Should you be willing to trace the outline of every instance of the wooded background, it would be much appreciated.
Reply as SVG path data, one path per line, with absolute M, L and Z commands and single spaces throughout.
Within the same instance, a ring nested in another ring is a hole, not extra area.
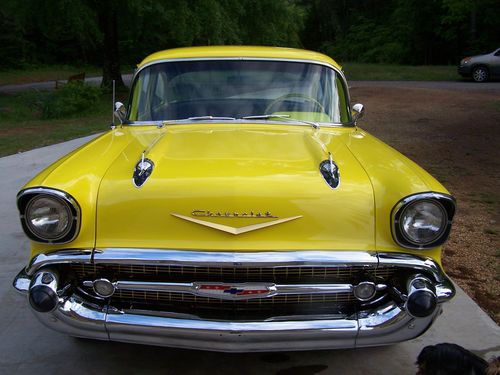
M 500 0 L 145 0 L 3 0 L 0 10 L 0 69 L 21 68 L 35 64 L 89 64 L 103 66 L 104 85 L 108 84 L 110 79 L 119 79 L 120 65 L 134 65 L 151 52 L 180 46 L 237 44 L 300 47 L 324 52 L 339 61 L 409 64 L 455 64 L 466 55 L 489 52 L 500 46 Z

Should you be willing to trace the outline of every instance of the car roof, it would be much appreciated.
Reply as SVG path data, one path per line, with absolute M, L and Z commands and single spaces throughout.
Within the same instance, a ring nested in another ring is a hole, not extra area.
M 341 66 L 331 58 L 321 53 L 300 49 L 275 47 L 239 46 L 205 46 L 203 47 L 191 47 L 171 49 L 160 51 L 147 56 L 138 66 L 138 69 L 152 62 L 171 59 L 223 58 L 240 57 L 274 59 L 309 60 L 329 64 L 341 70 Z

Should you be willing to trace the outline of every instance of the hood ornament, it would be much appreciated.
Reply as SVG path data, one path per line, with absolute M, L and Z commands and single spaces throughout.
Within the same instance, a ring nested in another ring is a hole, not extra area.
M 290 217 L 254 224 L 241 227 L 234 227 L 217 223 L 207 221 L 174 213 L 171 214 L 171 215 L 180 219 L 208 227 L 228 233 L 236 235 L 272 226 L 301 218 L 302 215 Z M 213 216 L 216 217 L 226 217 L 224 216 Z M 236 217 L 234 216 L 228 216 L 231 217 Z
M 338 167 L 333 160 L 332 155 L 329 151 L 329 159 L 324 161 L 320 163 L 320 171 L 323 177 L 327 183 L 331 188 L 335 189 L 339 186 L 340 180 L 340 176 Z
M 136 165 L 133 174 L 133 184 L 137 187 L 141 187 L 146 181 L 152 173 L 154 166 L 154 162 L 149 159 L 145 158 L 145 154 L 143 151 L 140 161 Z

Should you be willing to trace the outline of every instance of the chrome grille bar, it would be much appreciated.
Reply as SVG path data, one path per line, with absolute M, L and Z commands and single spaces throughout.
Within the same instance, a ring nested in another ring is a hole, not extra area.
M 242 300 L 273 297 L 279 295 L 329 294 L 346 293 L 352 293 L 354 287 L 350 284 L 313 284 L 279 285 L 271 283 L 237 283 L 233 284 L 225 283 L 205 283 L 201 282 L 183 283 L 159 282 L 135 281 L 116 281 L 113 283 L 115 290 L 134 291 L 155 292 L 188 293 L 196 296 L 216 298 L 230 300 Z M 93 287 L 93 281 L 83 281 L 84 287 Z M 239 288 L 243 294 L 236 294 Z M 237 291 L 234 293 L 224 293 L 233 290 Z M 216 294 L 214 294 L 214 288 L 218 289 Z
M 321 266 L 351 266 L 355 265 L 364 266 L 376 266 L 378 262 L 377 252 L 355 251 L 291 251 L 227 252 L 193 251 L 158 249 L 148 249 L 108 248 L 106 249 L 95 249 L 92 260 L 97 264 L 121 264 L 160 265 L 164 266 L 169 265 L 221 267 L 275 267 L 308 266 L 312 267 Z
M 34 257 L 26 269 L 27 275 L 31 276 L 42 267 L 61 264 L 85 264 L 99 266 L 105 264 L 119 265 L 123 268 L 141 266 L 145 272 L 149 266 L 199 266 L 209 267 L 211 272 L 213 267 L 219 268 L 221 273 L 228 268 L 232 273 L 234 268 L 243 269 L 250 267 L 255 269 L 262 268 L 271 269 L 271 272 L 279 272 L 278 268 L 284 270 L 285 274 L 289 271 L 285 267 L 333 267 L 336 271 L 341 272 L 343 268 L 356 267 L 375 269 L 381 268 L 403 269 L 401 268 L 416 269 L 432 274 L 434 280 L 439 282 L 447 279 L 438 264 L 431 259 L 426 257 L 399 253 L 380 253 L 373 251 L 288 251 L 262 252 L 217 252 L 156 249 L 138 249 L 109 248 L 105 249 L 83 249 L 59 250 L 52 253 L 40 254 Z

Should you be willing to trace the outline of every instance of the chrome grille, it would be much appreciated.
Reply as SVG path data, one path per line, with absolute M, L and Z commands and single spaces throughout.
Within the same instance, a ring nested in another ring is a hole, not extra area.
M 277 283 L 304 282 L 337 282 L 352 283 L 360 281 L 368 273 L 373 277 L 378 277 L 385 279 L 391 278 L 395 271 L 393 267 L 339 266 L 316 266 L 276 267 L 220 267 L 165 265 L 160 266 L 140 265 L 101 264 L 97 265 L 85 264 L 73 264 L 71 267 L 79 279 L 90 278 L 105 275 L 119 279 L 126 279 L 155 280 L 183 282 L 204 281 L 233 282 L 273 282 Z
M 258 299 L 242 300 L 236 300 L 232 301 L 180 293 L 161 292 L 117 291 L 113 297 L 112 303 L 124 308 L 142 308 L 190 314 L 207 319 L 232 320 L 261 319 L 287 315 L 325 314 L 354 313 L 356 306 L 356 301 L 351 293 L 328 294 L 284 295 Z
M 368 279 L 388 280 L 396 276 L 396 268 L 391 267 L 361 266 L 357 265 L 345 266 L 293 266 L 261 267 L 225 266 L 157 265 L 87 264 L 70 264 L 71 271 L 79 284 L 84 280 L 94 280 L 98 278 L 106 278 L 112 280 L 179 282 L 212 282 L 231 283 L 262 282 L 280 284 L 303 284 L 340 283 L 355 284 Z M 315 314 L 353 314 L 361 304 L 351 293 L 275 295 L 271 297 L 242 300 L 225 300 L 213 297 L 202 297 L 187 293 L 159 291 L 144 291 L 116 290 L 110 301 L 114 307 L 129 309 L 144 309 L 196 315 L 202 318 L 228 320 L 264 319 L 281 316 Z M 380 293 L 376 298 L 383 297 Z

